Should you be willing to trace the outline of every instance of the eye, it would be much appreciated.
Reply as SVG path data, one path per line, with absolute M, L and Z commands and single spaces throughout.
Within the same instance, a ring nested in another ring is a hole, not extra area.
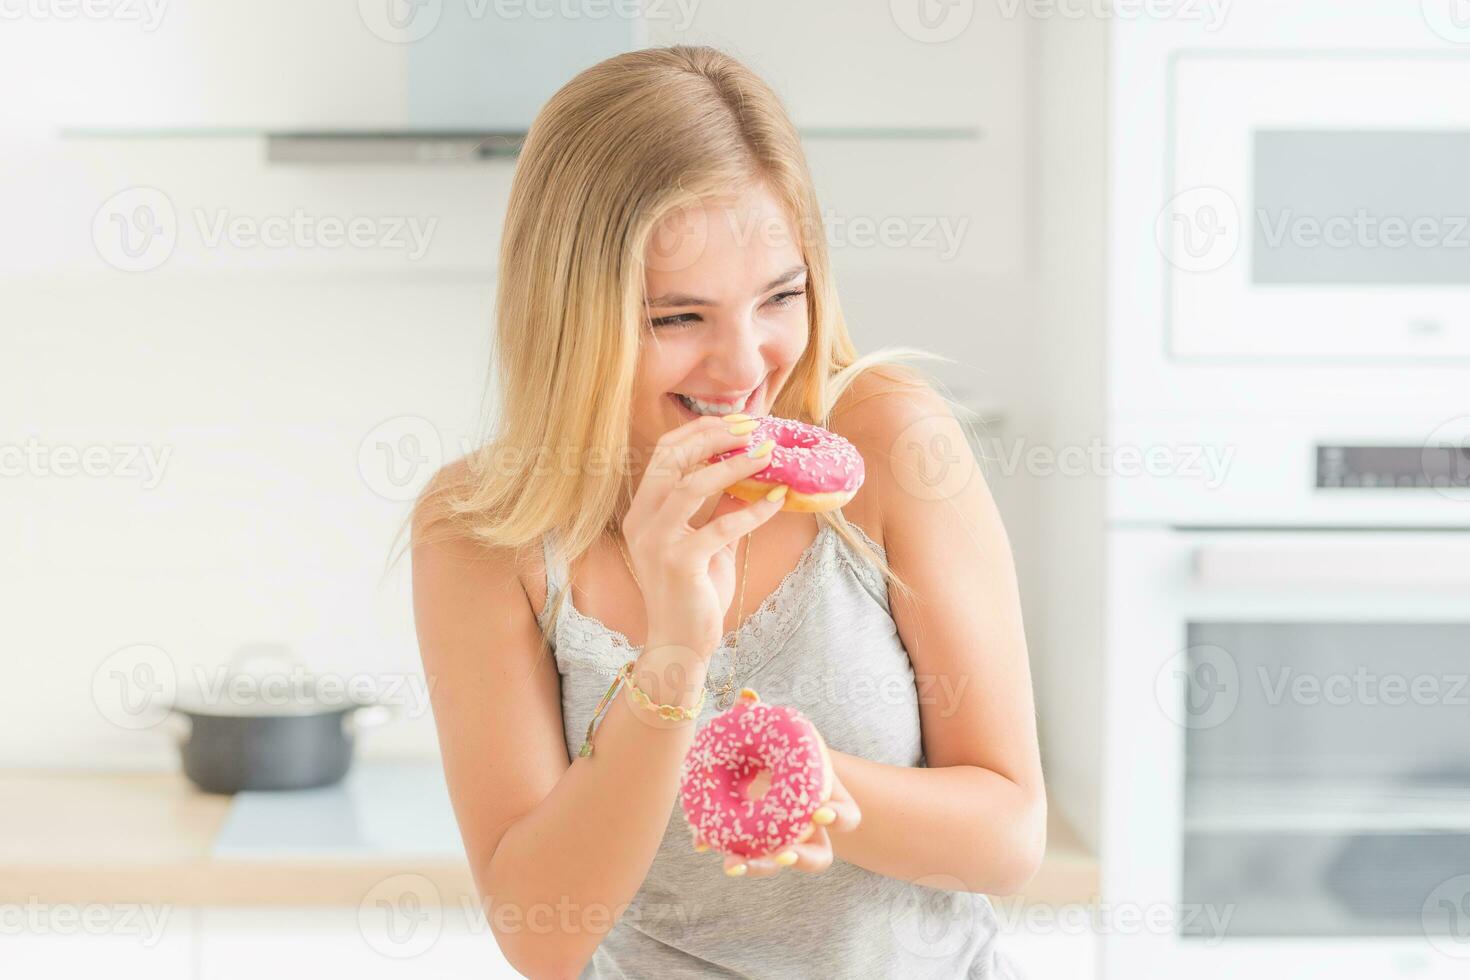
M 686 313 L 649 319 L 650 325 L 654 327 L 672 327 L 685 326 L 696 322 L 700 319 L 698 314 Z
M 792 305 L 797 298 L 805 294 L 805 288 L 798 288 L 779 293 L 773 296 L 768 302 L 777 307 L 784 307 Z

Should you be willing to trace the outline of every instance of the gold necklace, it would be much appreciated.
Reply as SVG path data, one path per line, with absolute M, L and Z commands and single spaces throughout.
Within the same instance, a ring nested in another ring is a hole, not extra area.
M 746 548 L 740 579 L 736 623 L 731 658 L 731 672 L 721 687 L 717 688 L 709 687 L 708 677 L 705 682 L 706 688 L 716 696 L 716 706 L 721 710 L 728 708 L 734 701 L 735 682 L 741 621 L 743 613 L 745 588 L 753 531 L 745 535 Z M 643 589 L 634 571 L 620 532 L 614 531 L 614 536 L 623 559 L 641 594 Z

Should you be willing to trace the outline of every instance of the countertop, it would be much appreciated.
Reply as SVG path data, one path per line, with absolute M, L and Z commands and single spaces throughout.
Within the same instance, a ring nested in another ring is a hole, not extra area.
M 316 790 L 225 796 L 200 792 L 182 774 L 0 770 L 0 903 L 158 903 L 233 906 L 355 906 L 378 884 L 396 875 L 415 874 L 429 880 L 443 904 L 478 903 L 438 762 L 357 762 L 341 784 Z M 1045 863 L 1020 900 L 1031 904 L 1091 903 L 1098 894 L 1098 863 L 1063 822 L 1053 817 Z

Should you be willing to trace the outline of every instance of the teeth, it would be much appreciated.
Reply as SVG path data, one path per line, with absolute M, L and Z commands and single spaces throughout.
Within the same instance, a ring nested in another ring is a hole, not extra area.
M 704 402 L 680 393 L 676 393 L 677 397 L 690 409 L 701 415 L 723 415 L 738 412 L 744 405 L 744 399 L 738 402 L 726 404 Z

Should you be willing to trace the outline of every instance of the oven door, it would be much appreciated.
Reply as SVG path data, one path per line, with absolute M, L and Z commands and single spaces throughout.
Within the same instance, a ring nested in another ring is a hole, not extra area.
M 1470 158 L 1470 52 L 1359 56 L 1278 52 L 1248 55 L 1187 52 L 1172 64 L 1169 186 L 1154 230 L 1166 258 L 1168 348 L 1177 358 L 1282 358 L 1318 360 L 1378 357 L 1433 360 L 1470 355 Z
M 1156 977 L 1462 977 L 1470 974 L 1470 533 L 1401 531 L 1194 531 L 1119 528 L 1110 537 L 1109 681 L 1103 845 L 1105 918 L 1100 920 L 1109 978 Z

